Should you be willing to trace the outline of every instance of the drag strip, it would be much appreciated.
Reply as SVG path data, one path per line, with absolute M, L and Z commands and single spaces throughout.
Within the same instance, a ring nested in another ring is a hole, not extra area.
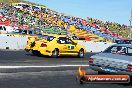
M 88 65 L 55 65 L 53 66 L 0 66 L 0 73 L 10 73 L 25 72 L 33 72 L 48 71 L 63 71 L 72 70 L 76 70 L 79 68 L 77 67 L 83 66 L 81 67 L 87 68 L 90 66 Z
M 0 68 L 52 68 L 53 66 L 53 68 L 66 67 L 77 67 L 81 66 L 84 67 L 88 67 L 90 65 L 56 65 L 52 66 L 0 66 Z
M 86 57 L 85 58 L 69 57 L 65 57 L 53 58 L 41 56 L 34 56 L 30 53 L 28 53 L 22 50 L 18 51 L 16 51 L 0 50 L 0 88 L 68 88 L 92 88 L 131 88 L 130 86 L 122 84 L 87 84 L 81 85 L 76 81 L 76 77 L 78 69 L 79 66 L 83 66 L 83 68 L 87 70 L 87 72 L 95 74 L 97 74 L 97 72 L 90 69 L 89 67 L 88 60 L 91 55 L 95 55 L 91 53 L 87 53 Z
M 42 56 L 34 56 L 32 53 L 26 52 L 23 50 L 18 51 L 17 49 L 17 51 L 13 50 L 15 51 L 8 50 L 10 51 L 6 50 L 0 50 L 0 72 L 3 73 L 9 73 L 26 72 L 32 72 L 49 71 L 56 71 L 77 70 L 79 66 L 87 67 L 89 66 L 88 61 L 88 60 L 90 56 L 89 52 L 88 54 L 87 52 L 87 56 L 85 58 L 69 57 L 64 57 L 54 58 Z
M 92 54 L 88 53 L 87 54 L 85 58 L 69 57 L 64 57 L 54 58 L 42 56 L 35 56 L 32 54 L 28 52 L 22 51 L 24 50 L 16 51 L 8 51 L 0 50 L 0 66 L 54 66 L 58 65 L 56 66 L 62 65 L 60 66 L 65 65 L 70 65 L 68 66 L 73 65 L 73 66 L 78 65 L 88 65 L 88 60 Z

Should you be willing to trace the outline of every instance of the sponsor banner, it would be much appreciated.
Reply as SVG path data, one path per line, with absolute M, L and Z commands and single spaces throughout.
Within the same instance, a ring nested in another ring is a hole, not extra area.
M 129 75 L 85 75 L 84 78 L 85 76 L 85 81 L 89 83 L 129 83 L 130 79 Z

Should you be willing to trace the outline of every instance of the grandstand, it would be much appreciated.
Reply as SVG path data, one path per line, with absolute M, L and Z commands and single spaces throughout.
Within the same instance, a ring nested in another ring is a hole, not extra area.
M 41 10 L 35 10 L 31 8 L 27 7 L 23 9 L 18 9 L 14 8 L 14 6 L 11 7 L 14 10 L 9 9 L 10 7 L 7 7 L 2 9 L 3 11 L 2 13 L 10 19 L 12 23 L 12 25 L 16 26 L 20 26 L 27 25 L 28 27 L 28 29 L 34 29 L 39 26 L 41 30 L 45 32 L 45 33 L 54 34 L 66 34 L 68 33 L 74 36 L 90 38 L 88 39 L 91 40 L 98 42 L 99 41 L 113 41 L 117 39 L 128 39 L 129 37 L 128 35 L 130 31 L 129 32 L 129 28 L 125 25 L 121 25 L 117 23 L 108 22 L 104 22 L 96 19 L 90 18 L 87 19 L 87 20 L 79 18 L 74 17 L 72 16 L 68 16 L 64 14 L 61 14 L 55 11 L 54 11 L 47 7 L 42 5 L 40 5 L 33 3 L 21 0 L 7 0 L 7 2 L 10 3 L 23 2 L 30 3 L 31 7 L 34 6 L 39 6 L 41 7 Z M 6 0 L 2 0 L 0 1 L 4 3 Z M 42 9 L 42 7 L 43 7 L 45 8 Z M 56 28 L 57 27 L 59 28 Z
M 23 1 L 25 0 L 0 0 L 1 3 L 18 3 Z

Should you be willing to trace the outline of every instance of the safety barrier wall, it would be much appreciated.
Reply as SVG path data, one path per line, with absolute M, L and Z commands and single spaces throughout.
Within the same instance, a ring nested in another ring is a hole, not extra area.
M 27 42 L 27 38 L 29 37 L 25 36 L 11 36 L 7 35 L 9 36 L 5 35 L 0 35 L 0 49 L 5 49 L 16 50 L 25 49 L 26 44 Z M 89 52 L 99 52 L 103 51 L 108 47 L 116 43 L 112 43 L 98 42 L 81 42 L 79 41 L 78 43 L 85 46 L 86 47 L 86 51 Z
M 85 46 L 86 47 L 86 51 L 89 52 L 96 52 L 94 53 L 99 52 L 103 51 L 110 46 L 116 44 L 114 43 L 101 42 L 81 42 L 79 41 L 78 43 Z
M 20 37 L 14 36 L 9 36 L 3 35 L 5 36 L 0 36 L 0 49 L 5 49 L 16 50 L 25 49 L 26 44 L 27 42 L 27 38 L 29 37 L 25 36 L 18 36 Z

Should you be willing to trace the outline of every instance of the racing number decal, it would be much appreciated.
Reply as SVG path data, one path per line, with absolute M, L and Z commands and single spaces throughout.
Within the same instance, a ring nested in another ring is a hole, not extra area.
M 74 46 L 68 46 L 68 49 L 74 49 Z

